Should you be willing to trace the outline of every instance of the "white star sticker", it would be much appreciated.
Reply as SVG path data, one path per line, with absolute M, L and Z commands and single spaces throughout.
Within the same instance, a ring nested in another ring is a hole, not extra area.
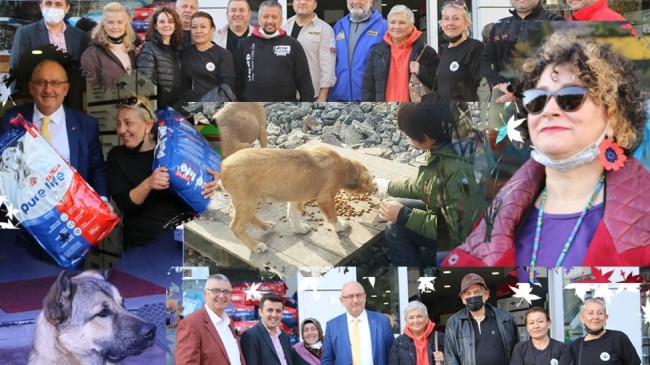
M 645 306 L 642 306 L 644 324 L 650 324 L 650 300 L 646 298 L 646 302 Z
M 421 293 L 427 292 L 431 292 L 435 291 L 434 284 L 436 277 L 421 277 L 416 280 L 421 284 L 419 284 L 418 289 Z
M 262 295 L 258 290 L 258 289 L 261 284 L 262 283 L 254 283 L 248 287 L 248 290 L 246 290 L 246 300 L 256 300 L 261 299 Z
M 517 283 L 517 288 L 510 286 L 509 287 L 516 293 L 512 296 L 516 298 L 522 298 L 517 304 L 519 307 L 523 301 L 526 300 L 530 306 L 532 304 L 532 300 L 540 299 L 540 297 L 531 293 L 532 289 L 530 283 Z

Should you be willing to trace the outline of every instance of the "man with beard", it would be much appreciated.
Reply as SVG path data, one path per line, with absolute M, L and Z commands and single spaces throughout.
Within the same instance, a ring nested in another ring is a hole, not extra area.
M 386 20 L 382 17 L 380 12 L 371 9 L 373 0 L 347 0 L 347 6 L 350 13 L 335 24 L 334 30 L 336 45 L 336 84 L 329 90 L 328 101 L 353 101 L 357 102 L 361 100 L 362 78 L 370 52 L 375 45 L 381 41 L 388 28 Z
M 293 0 L 293 7 L 296 15 L 288 19 L 283 25 L 283 29 L 289 33 L 300 42 L 306 52 L 314 90 L 314 99 L 318 102 L 326 102 L 328 93 L 330 88 L 336 82 L 335 72 L 336 52 L 333 29 L 327 23 L 320 19 L 315 12 L 317 5 L 317 0 Z
M 512 351 L 519 338 L 516 321 L 512 314 L 487 303 L 489 296 L 489 291 L 482 277 L 474 273 L 469 273 L 463 278 L 459 295 L 466 308 L 462 309 L 450 317 L 445 326 L 445 365 L 451 365 L 472 364 L 477 365 L 501 365 L 509 363 Z
M 299 91 L 299 101 L 313 101 L 314 92 L 307 59 L 300 42 L 289 36 L 280 27 L 282 23 L 282 6 L 276 1 L 265 1 L 260 5 L 258 17 L 259 26 L 255 27 L 251 36 L 242 41 L 235 55 L 235 62 L 236 80 L 235 84 L 238 101 L 266 101 L 270 102 L 289 101 L 297 101 L 296 92 Z
M 194 14 L 198 12 L 199 5 L 197 0 L 177 0 L 176 2 L 175 9 L 181 19 L 183 31 L 184 40 L 184 44 L 187 45 L 192 43 L 191 38 L 191 19 Z
M 249 2 L 246 0 L 229 0 L 226 14 L 228 24 L 218 29 L 214 34 L 212 40 L 219 46 L 228 50 L 234 55 L 235 55 L 239 46 L 246 37 L 250 36 L 253 31 L 253 28 L 250 24 L 251 11 Z

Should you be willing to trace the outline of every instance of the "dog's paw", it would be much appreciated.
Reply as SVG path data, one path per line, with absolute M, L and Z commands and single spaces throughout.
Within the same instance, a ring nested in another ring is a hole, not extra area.
M 252 251 L 254 253 L 263 253 L 268 251 L 268 246 L 265 244 L 261 242 L 259 242 L 254 248 Z
M 342 232 L 351 228 L 351 226 L 349 223 L 345 222 L 337 221 L 337 222 L 334 226 L 335 231 L 338 232 Z
M 301 223 L 297 226 L 293 225 L 292 228 L 294 233 L 299 234 L 306 234 L 311 231 L 311 227 L 307 224 L 305 223 Z

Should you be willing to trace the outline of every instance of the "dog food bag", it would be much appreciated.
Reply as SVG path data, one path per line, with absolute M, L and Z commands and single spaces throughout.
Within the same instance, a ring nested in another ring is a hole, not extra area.
M 154 154 L 154 170 L 161 165 L 167 167 L 170 177 L 170 187 L 199 217 L 207 208 L 210 200 L 203 197 L 201 193 L 204 184 L 213 180 L 213 176 L 206 172 L 206 167 L 219 172 L 221 168 L 221 157 L 189 122 L 185 121 L 184 117 L 171 108 L 161 108 L 156 113 L 158 120 L 158 142 Z
M 12 128 L 0 137 L 0 192 L 14 208 L 15 217 L 21 224 L 60 266 L 70 269 L 78 265 L 89 252 L 117 225 L 119 218 L 113 214 L 95 191 L 83 179 L 50 145 L 33 124 L 19 115 L 10 122 L 20 127 Z

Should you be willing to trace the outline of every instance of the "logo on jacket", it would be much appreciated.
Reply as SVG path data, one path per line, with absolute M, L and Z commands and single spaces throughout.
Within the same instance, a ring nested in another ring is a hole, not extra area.
M 609 361 L 610 359 L 610 354 L 606 352 L 604 352 L 600 354 L 600 359 L 603 361 Z
M 373 36 L 377 36 L 378 34 L 378 32 L 370 30 L 368 30 L 367 33 L 368 35 Z
M 215 70 L 216 68 L 215 64 L 212 62 L 208 62 L 207 64 L 206 62 L 205 68 L 209 71 L 211 72 Z
M 277 45 L 273 47 L 273 51 L 276 56 L 286 56 L 290 54 L 291 52 L 291 46 L 289 45 Z
M 336 41 L 345 39 L 345 35 L 343 31 L 339 32 L 336 36 Z
M 553 358 L 552 360 L 551 358 L 550 365 L 559 365 L 559 361 L 557 359 Z
M 449 67 L 450 71 L 455 72 L 459 69 L 459 63 L 457 61 L 453 61 L 450 65 Z

